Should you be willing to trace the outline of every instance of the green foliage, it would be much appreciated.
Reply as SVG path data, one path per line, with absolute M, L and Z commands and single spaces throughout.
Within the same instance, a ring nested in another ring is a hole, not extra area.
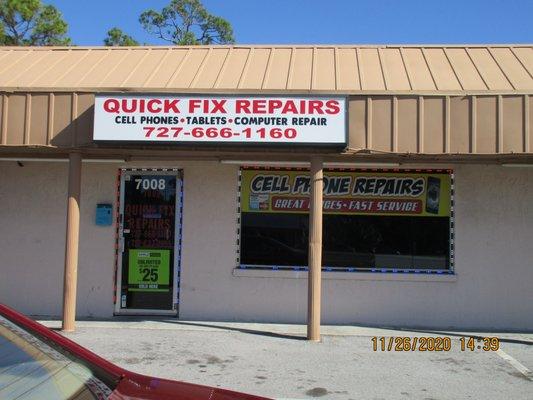
M 104 44 L 107 46 L 138 46 L 139 44 L 134 38 L 129 35 L 125 34 L 120 28 L 114 27 L 107 32 L 107 36 L 104 40 Z
M 158 12 L 152 9 L 146 11 L 141 14 L 139 20 L 146 31 L 174 44 L 179 45 L 220 44 L 234 43 L 233 30 L 229 22 L 222 18 L 210 14 L 204 7 L 199 0 L 171 0 L 170 4 Z
M 54 6 L 48 5 L 43 5 L 40 0 L 0 0 L 0 45 L 17 46 L 42 46 L 65 45 L 71 44 L 71 40 L 66 35 L 68 27 L 67 23 L 63 19 L 61 14 Z

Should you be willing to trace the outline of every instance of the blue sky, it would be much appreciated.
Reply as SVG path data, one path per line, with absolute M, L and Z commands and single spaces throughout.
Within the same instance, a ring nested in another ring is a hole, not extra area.
M 204 0 L 203 3 L 211 13 L 226 18 L 233 26 L 237 43 L 244 44 L 304 44 L 308 43 L 323 44 L 350 44 L 455 43 L 533 43 L 533 0 L 331 0 Z M 42 0 L 48 4 L 53 4 L 61 11 L 69 25 L 69 34 L 76 45 L 101 45 L 108 29 L 114 26 L 119 27 L 142 43 L 153 44 L 166 44 L 144 32 L 137 19 L 140 13 L 149 8 L 160 10 L 170 0 Z

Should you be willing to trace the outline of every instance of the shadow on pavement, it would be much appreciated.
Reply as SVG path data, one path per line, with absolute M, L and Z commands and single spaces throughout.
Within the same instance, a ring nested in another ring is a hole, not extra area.
M 415 329 L 409 329 L 408 332 L 426 333 L 434 335 L 439 335 L 455 337 L 471 337 L 475 339 L 482 339 L 488 336 L 486 335 L 480 335 L 473 332 L 465 332 L 467 333 L 444 331 L 425 330 Z M 522 344 L 529 346 L 533 346 L 533 341 L 531 340 L 500 337 L 496 332 L 492 337 L 497 337 L 500 343 Z
M 212 325 L 203 323 L 189 322 L 171 322 L 179 325 L 193 326 L 210 328 L 214 328 L 232 331 L 235 331 L 248 334 L 285 339 L 306 340 L 306 337 L 302 336 L 278 333 L 266 331 L 242 328 L 224 326 L 220 325 Z
M 153 322 L 164 323 L 181 326 L 191 326 L 231 331 L 254 335 L 283 339 L 304 340 L 308 339 L 303 335 L 278 333 L 265 330 L 253 329 L 224 325 L 224 322 L 218 322 L 214 325 L 207 322 L 197 322 L 174 320 L 166 317 L 126 316 L 115 316 L 112 318 L 100 318 L 102 319 L 81 318 L 77 321 L 97 321 L 124 322 Z M 472 337 L 476 339 L 482 339 L 487 336 L 498 337 L 500 343 L 520 344 L 529 346 L 533 346 L 533 340 L 529 339 L 503 337 L 498 335 L 504 335 L 521 334 L 517 332 L 500 332 L 490 333 L 472 330 L 462 332 L 458 331 L 436 330 L 417 328 L 392 327 L 361 325 L 346 325 L 356 328 L 380 329 L 379 336 L 386 336 L 385 330 L 396 331 L 391 336 L 398 336 L 398 332 L 405 332 L 407 336 L 409 332 L 455 337 Z M 61 332 L 61 328 L 53 327 L 52 330 Z M 342 336 L 362 336 L 356 334 L 354 335 L 347 334 Z M 322 336 L 329 336 L 326 332 Z

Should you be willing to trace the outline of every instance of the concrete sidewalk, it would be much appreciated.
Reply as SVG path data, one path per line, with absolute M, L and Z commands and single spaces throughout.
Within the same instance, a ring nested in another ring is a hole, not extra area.
M 194 321 L 179 320 L 170 318 L 117 317 L 113 319 L 105 320 L 95 320 L 89 319 L 76 321 L 76 328 L 94 328 L 143 329 L 177 330 L 190 331 L 239 331 L 266 335 L 271 334 L 277 334 L 285 336 L 292 336 L 305 337 L 307 326 L 302 324 L 247 323 L 232 322 Z M 524 341 L 533 343 L 533 332 L 522 333 L 518 332 L 506 332 L 439 330 L 391 328 L 387 327 L 371 327 L 356 325 L 323 325 L 320 332 L 324 336 L 365 336 L 369 337 L 378 336 L 414 336 L 423 337 L 429 334 L 437 336 L 447 335 L 458 336 L 492 337 L 496 336 L 502 339 Z M 37 317 L 37 321 L 50 328 L 59 329 L 62 321 L 55 319 L 41 319 Z
M 462 332 L 409 330 L 350 326 L 324 326 L 322 343 L 312 343 L 304 340 L 306 329 L 304 325 L 208 322 L 122 318 L 105 321 L 78 321 L 77 331 L 66 336 L 117 364 L 133 371 L 154 376 L 228 388 L 275 398 L 374 399 L 519 399 L 533 399 L 533 333 Z M 372 338 L 402 337 L 451 337 L 451 351 L 401 351 L 374 349 Z M 461 350 L 460 337 L 500 337 L 500 350 L 485 352 L 481 349 Z M 59 321 L 41 321 L 49 327 L 59 328 Z

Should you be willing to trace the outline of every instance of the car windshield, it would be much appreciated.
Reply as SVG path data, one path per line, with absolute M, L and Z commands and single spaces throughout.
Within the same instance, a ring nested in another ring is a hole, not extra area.
M 97 378 L 89 368 L 57 351 L 35 336 L 6 319 L 0 316 L 0 399 L 10 400 L 15 399 L 52 399 L 56 400 L 67 399 L 103 399 L 108 398 L 112 391 L 110 387 Z

